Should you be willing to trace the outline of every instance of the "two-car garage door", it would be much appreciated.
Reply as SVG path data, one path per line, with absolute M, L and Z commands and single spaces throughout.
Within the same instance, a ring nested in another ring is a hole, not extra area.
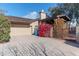
M 10 35 L 13 36 L 18 36 L 27 35 L 31 35 L 32 34 L 31 31 L 31 27 L 28 28 L 24 27 L 11 27 L 11 31 Z

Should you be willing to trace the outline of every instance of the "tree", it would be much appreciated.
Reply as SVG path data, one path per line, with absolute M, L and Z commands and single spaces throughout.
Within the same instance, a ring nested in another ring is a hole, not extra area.
M 78 19 L 79 15 L 79 4 L 77 3 L 62 3 L 64 4 L 59 4 L 59 7 L 63 9 L 61 10 L 64 10 L 64 13 L 70 17 L 71 19 L 75 18 Z
M 57 15 L 63 14 L 63 10 L 62 12 L 61 8 L 59 8 L 58 6 L 53 8 L 50 7 L 49 9 L 50 13 L 54 19 Z
M 0 42 L 5 42 L 9 41 L 10 37 L 10 23 L 6 18 L 3 13 L 0 13 Z
M 51 11 L 49 10 L 51 13 L 53 17 L 54 15 L 55 14 L 57 15 L 57 13 L 63 14 L 69 16 L 72 21 L 76 21 L 74 20 L 75 18 L 78 24 L 79 22 L 79 3 L 63 3 L 61 4 L 57 4 L 57 6 L 53 8 L 51 8 Z M 49 7 L 49 9 L 50 9 L 50 8 Z M 55 12 L 55 13 L 54 13 L 54 12 Z

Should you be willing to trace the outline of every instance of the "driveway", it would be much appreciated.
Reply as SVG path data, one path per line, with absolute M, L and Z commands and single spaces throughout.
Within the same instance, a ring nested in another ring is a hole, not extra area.
M 25 35 L 21 36 L 23 35 L 19 36 L 13 36 L 10 41 L 11 42 L 1 44 L 0 42 L 0 55 L 3 56 L 79 56 L 79 44 L 74 42 L 62 40 L 53 38 L 49 38 L 39 37 L 31 35 L 23 36 Z

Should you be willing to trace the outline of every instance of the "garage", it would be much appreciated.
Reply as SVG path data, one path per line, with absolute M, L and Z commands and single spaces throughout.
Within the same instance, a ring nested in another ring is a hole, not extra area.
M 11 36 L 20 36 L 27 35 L 31 35 L 31 28 L 25 28 L 27 27 L 23 28 L 19 27 L 18 28 L 16 27 L 12 27 L 11 30 L 11 34 L 10 32 Z
M 7 16 L 7 18 L 11 23 L 11 30 L 10 35 L 13 36 L 21 36 L 28 35 L 32 35 L 32 30 L 30 25 L 33 21 L 33 20 L 25 18 L 16 17 L 12 16 Z

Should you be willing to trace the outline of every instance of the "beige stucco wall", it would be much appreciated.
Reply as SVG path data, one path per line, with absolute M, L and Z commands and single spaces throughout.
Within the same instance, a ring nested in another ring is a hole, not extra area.
M 32 29 L 32 33 L 33 35 L 34 31 L 35 26 L 38 26 L 38 21 L 36 21 L 30 24 L 30 25 Z
M 41 20 L 46 18 L 46 13 L 42 12 L 40 14 L 40 18 Z
M 31 27 L 27 28 L 21 27 L 11 27 L 11 31 L 10 35 L 12 36 L 16 36 L 25 35 L 31 35 L 32 33 L 31 31 Z

